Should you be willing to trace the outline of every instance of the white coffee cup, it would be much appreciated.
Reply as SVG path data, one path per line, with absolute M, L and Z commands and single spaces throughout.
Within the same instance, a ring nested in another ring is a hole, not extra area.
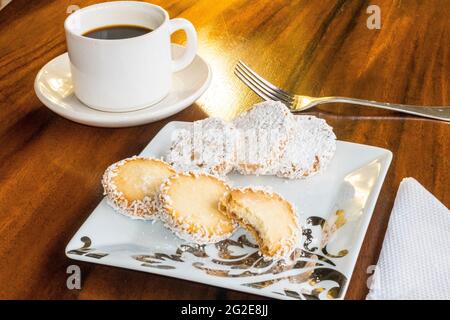
M 68 17 L 64 24 L 75 94 L 83 103 L 92 108 L 104 111 L 115 112 L 133 111 L 147 107 L 160 101 L 168 94 L 171 87 L 172 73 L 183 69 L 189 65 L 195 57 L 197 49 L 197 37 L 195 29 L 189 21 L 179 18 L 170 20 L 167 12 L 159 6 L 142 2 L 128 1 L 100 3 L 77 10 Z M 153 31 L 137 37 L 113 40 L 107 39 L 94 39 L 82 35 L 87 32 L 99 28 L 113 25 L 136 25 L 151 29 Z M 183 57 L 172 61 L 171 52 L 170 35 L 177 30 L 185 30 L 187 37 L 187 44 Z

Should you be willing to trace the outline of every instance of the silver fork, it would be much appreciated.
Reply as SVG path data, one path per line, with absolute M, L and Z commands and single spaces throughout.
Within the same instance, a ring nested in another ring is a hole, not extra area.
M 318 105 L 328 103 L 346 103 L 373 107 L 401 112 L 415 115 L 450 122 L 450 106 L 437 107 L 408 105 L 385 103 L 360 99 L 332 96 L 319 98 L 301 95 L 292 94 L 279 88 L 263 78 L 241 61 L 239 61 L 235 67 L 234 72 L 236 76 L 258 95 L 265 100 L 272 100 L 281 101 L 290 108 L 293 113 L 304 111 Z

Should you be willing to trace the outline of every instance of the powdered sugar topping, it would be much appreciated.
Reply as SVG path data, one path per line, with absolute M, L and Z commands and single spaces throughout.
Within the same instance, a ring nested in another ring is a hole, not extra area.
M 288 144 L 282 156 L 278 170 L 277 175 L 283 177 L 294 179 L 298 179 L 310 176 L 326 168 L 326 167 L 333 157 L 336 149 L 336 137 L 331 128 L 324 120 L 311 116 L 298 116 L 294 116 L 295 124 L 293 134 L 289 136 Z
M 172 145 L 166 159 L 171 164 L 179 171 L 192 171 L 210 173 L 217 175 L 225 175 L 232 170 L 234 164 L 236 133 L 234 126 L 218 118 L 208 118 L 203 120 L 193 122 L 189 129 L 185 129 L 177 130 L 172 138 Z

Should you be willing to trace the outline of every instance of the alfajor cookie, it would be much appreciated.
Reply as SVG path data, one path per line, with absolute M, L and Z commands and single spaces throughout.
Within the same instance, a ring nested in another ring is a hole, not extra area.
M 300 241 L 300 228 L 294 207 L 286 200 L 276 193 L 249 188 L 244 189 L 234 189 L 225 195 L 219 202 L 219 210 L 225 214 L 231 219 L 236 220 L 239 224 L 253 235 L 259 246 L 261 254 L 267 258 L 288 258 Z
M 225 175 L 231 171 L 234 165 L 235 149 L 235 129 L 233 125 L 223 120 L 216 118 L 209 118 L 202 120 L 193 122 L 188 129 L 182 129 L 175 132 L 169 152 L 165 159 L 178 170 L 183 171 L 203 172 L 221 176 Z
M 161 213 L 160 217 L 167 227 L 182 239 L 199 244 L 214 243 L 226 239 L 234 232 L 236 225 L 234 221 L 218 210 L 218 204 L 219 200 L 229 189 L 226 183 L 214 176 L 203 173 L 198 174 L 190 172 L 180 174 L 170 177 L 162 184 L 159 197 L 161 208 Z
M 170 176 L 174 175 L 176 172 L 171 166 L 163 161 L 157 159 L 134 156 L 130 158 L 125 159 L 113 164 L 106 169 L 102 179 L 102 183 L 107 200 L 110 205 L 120 213 L 132 218 L 139 219 L 153 219 L 158 215 L 157 196 L 161 183 Z
M 242 174 L 252 174 L 261 175 L 274 174 L 277 170 L 277 166 L 288 142 L 289 136 L 291 135 L 294 124 L 293 116 L 288 108 L 280 102 L 274 101 L 265 101 L 254 106 L 248 111 L 241 114 L 233 122 L 238 132 L 238 136 L 236 146 L 236 156 L 235 169 Z
M 278 165 L 276 174 L 277 176 L 292 179 L 299 179 L 311 176 L 325 169 L 335 154 L 336 146 L 336 137 L 331 127 L 327 124 L 325 120 L 312 116 L 304 116 L 296 115 L 294 119 L 295 126 L 292 134 L 289 139 L 286 147 Z

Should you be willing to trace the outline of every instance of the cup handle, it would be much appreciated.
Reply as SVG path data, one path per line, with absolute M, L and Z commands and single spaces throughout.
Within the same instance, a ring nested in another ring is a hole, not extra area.
M 194 59 L 196 55 L 197 49 L 197 34 L 195 29 L 191 22 L 185 19 L 181 18 L 176 18 L 171 20 L 170 19 L 170 24 L 169 29 L 171 34 L 178 30 L 184 30 L 187 37 L 187 41 L 186 50 L 181 58 L 177 59 L 172 62 L 172 68 L 173 72 L 179 71 L 187 67 Z

